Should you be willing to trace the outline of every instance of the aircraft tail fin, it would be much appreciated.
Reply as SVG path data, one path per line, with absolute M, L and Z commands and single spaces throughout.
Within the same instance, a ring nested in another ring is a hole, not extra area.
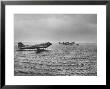
M 21 42 L 18 43 L 18 48 L 25 47 L 25 45 Z

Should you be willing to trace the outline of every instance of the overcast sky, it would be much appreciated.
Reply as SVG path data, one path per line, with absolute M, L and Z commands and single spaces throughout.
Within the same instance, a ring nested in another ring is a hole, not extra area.
M 14 40 L 18 42 L 18 41 L 22 41 L 41 42 L 59 42 L 67 41 L 72 42 L 70 41 L 81 42 L 91 42 L 96 43 L 97 41 L 97 15 L 95 14 L 15 14 L 14 17 Z

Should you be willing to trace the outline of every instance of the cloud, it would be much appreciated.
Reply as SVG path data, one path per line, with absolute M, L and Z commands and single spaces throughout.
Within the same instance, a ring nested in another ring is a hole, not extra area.
M 15 14 L 14 19 L 14 35 L 15 41 L 72 41 L 87 42 L 96 42 L 97 40 L 97 15 L 95 14 Z

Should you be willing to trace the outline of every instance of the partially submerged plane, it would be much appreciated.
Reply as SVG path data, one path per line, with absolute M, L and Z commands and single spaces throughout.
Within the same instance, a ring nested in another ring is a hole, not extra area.
M 18 43 L 18 47 L 20 50 L 27 49 L 34 49 L 41 50 L 50 46 L 51 45 L 53 44 L 49 42 L 40 44 L 32 45 L 25 45 L 21 42 Z

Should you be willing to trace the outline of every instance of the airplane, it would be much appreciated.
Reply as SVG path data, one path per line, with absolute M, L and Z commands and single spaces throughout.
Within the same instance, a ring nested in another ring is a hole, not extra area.
M 63 43 L 59 42 L 59 44 L 68 45 L 72 45 L 76 43 L 74 42 L 70 42 L 72 43 L 68 42 L 61 42 Z
M 49 42 L 48 42 L 40 44 L 32 45 L 25 45 L 21 42 L 18 43 L 18 47 L 20 50 L 27 49 L 34 49 L 41 50 L 50 46 L 51 45 L 53 44 Z

